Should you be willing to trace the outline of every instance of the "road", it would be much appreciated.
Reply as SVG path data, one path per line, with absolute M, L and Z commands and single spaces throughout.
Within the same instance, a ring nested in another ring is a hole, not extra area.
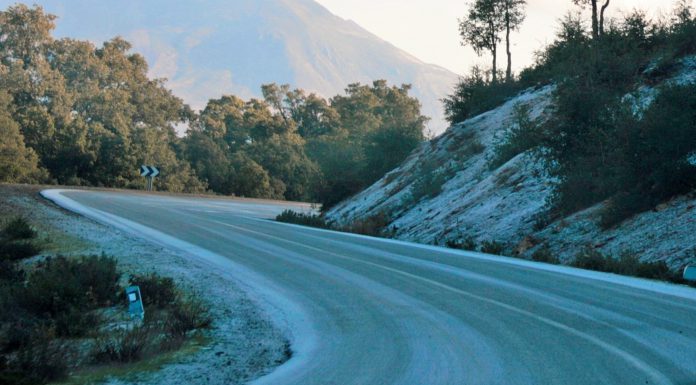
M 117 192 L 53 192 L 53 197 L 70 208 L 173 247 L 188 250 L 219 271 L 230 270 L 291 335 L 294 358 L 255 384 L 397 384 L 401 385 L 518 384 L 550 385 L 647 384 L 696 385 L 696 290 L 678 286 L 524 262 L 510 259 L 281 224 L 266 220 L 286 208 L 284 204 L 218 199 L 171 197 Z M 308 210 L 308 206 L 290 205 L 296 209 Z

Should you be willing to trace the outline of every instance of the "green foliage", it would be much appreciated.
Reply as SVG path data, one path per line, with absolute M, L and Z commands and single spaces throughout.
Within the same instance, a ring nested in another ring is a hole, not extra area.
M 26 218 L 20 216 L 14 218 L 7 223 L 4 227 L 2 231 L 2 236 L 7 240 L 24 240 L 36 238 L 37 234 L 36 230 L 32 227 Z
M 54 40 L 51 35 L 55 17 L 44 13 L 42 8 L 15 5 L 0 13 L 0 35 L 4 36 L 0 49 L 0 82 L 4 91 L 0 97 L 0 149 L 0 181 L 19 182 L 37 182 L 47 178 L 37 165 L 37 160 L 49 173 L 51 179 L 63 184 L 84 184 L 104 186 L 141 188 L 143 184 L 137 170 L 142 163 L 155 164 L 164 171 L 156 183 L 158 188 L 173 191 L 200 191 L 205 189 L 177 153 L 179 139 L 175 136 L 174 125 L 190 121 L 191 110 L 168 91 L 160 80 L 150 80 L 147 76 L 147 66 L 141 55 L 129 54 L 130 44 L 119 38 L 112 39 L 99 48 L 90 43 L 68 39 Z
M 341 230 L 353 233 L 375 237 L 389 237 L 390 233 L 388 230 L 388 226 L 391 220 L 387 214 L 383 212 L 378 213 L 367 217 L 363 219 L 356 220 Z
M 543 245 L 534 252 L 531 257 L 533 261 L 552 264 L 560 264 L 560 260 L 550 249 L 547 245 Z
M 409 195 L 407 199 L 409 204 L 414 204 L 425 198 L 431 199 L 439 195 L 442 191 L 442 187 L 452 176 L 452 171 L 448 169 L 442 169 L 435 160 L 431 160 L 422 164 L 419 169 L 419 175 L 411 187 Z
M 489 165 L 490 169 L 496 169 L 506 163 L 519 154 L 537 148 L 542 143 L 543 135 L 540 131 L 540 125 L 533 121 L 530 117 L 530 107 L 525 104 L 519 104 L 515 106 L 512 126 L 508 129 L 495 145 L 495 153 L 493 159 L 490 160 Z
M 470 75 L 462 77 L 455 87 L 453 94 L 447 96 L 443 101 L 446 119 L 452 124 L 459 123 L 500 106 L 504 102 L 508 99 L 514 96 L 523 89 L 522 83 L 513 81 L 493 83 L 485 72 L 480 67 L 472 67 Z
M 505 246 L 505 245 L 499 242 L 495 241 L 485 241 L 481 243 L 480 251 L 483 253 L 496 255 L 500 255 L 504 252 Z
M 285 210 L 275 218 L 277 221 L 282 222 L 296 224 L 313 227 L 328 229 L 332 227 L 328 224 L 327 224 L 322 216 L 314 214 L 308 214 L 300 213 L 290 210 Z
M 478 249 L 477 244 L 475 238 L 471 237 L 467 237 L 466 239 L 448 240 L 446 241 L 446 245 L 448 248 L 464 250 L 471 251 L 475 251 Z
M 112 335 L 98 338 L 92 351 L 91 355 L 96 363 L 128 363 L 137 361 L 143 358 L 146 349 L 150 343 L 152 338 L 151 334 L 152 332 L 150 328 L 146 326 L 137 326 L 130 329 L 124 329 L 117 331 Z
M 47 316 L 53 322 L 57 334 L 63 336 L 76 336 L 83 335 L 95 325 L 93 316 L 87 311 L 114 303 L 119 290 L 118 281 L 120 275 L 116 269 L 116 263 L 113 258 L 92 256 L 78 259 L 70 259 L 63 257 L 51 258 L 40 264 L 38 268 L 28 275 L 26 288 L 20 294 L 22 308 L 31 314 L 42 317 Z
M 593 248 L 587 248 L 578 253 L 572 263 L 572 266 L 585 269 L 651 279 L 674 281 L 678 278 L 674 272 L 672 272 L 664 261 L 648 262 L 641 262 L 639 258 L 634 254 L 629 252 L 624 252 L 617 258 L 602 254 Z
M 16 261 L 28 258 L 37 255 L 41 252 L 41 248 L 31 241 L 21 240 L 17 241 L 0 241 L 0 260 L 12 261 Z
M 176 301 L 178 297 L 178 293 L 173 279 L 169 277 L 162 277 L 155 273 L 151 273 L 146 275 L 135 274 L 130 276 L 128 281 L 130 285 L 139 286 L 141 293 L 144 306 L 155 306 L 159 308 L 166 308 L 173 305 Z
M 167 331 L 174 336 L 184 336 L 189 332 L 198 329 L 202 329 L 209 328 L 212 323 L 212 318 L 203 302 L 194 297 L 187 297 L 177 301 L 175 306 L 171 308 L 166 323 Z

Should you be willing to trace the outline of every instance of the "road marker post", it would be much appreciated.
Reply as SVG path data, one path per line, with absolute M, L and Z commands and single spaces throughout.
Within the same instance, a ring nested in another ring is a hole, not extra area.
M 128 302 L 128 310 L 131 318 L 137 318 L 143 321 L 144 317 L 144 307 L 142 301 L 141 294 L 139 286 L 129 286 L 126 290 L 126 294 Z
M 696 266 L 688 266 L 684 269 L 683 276 L 684 280 L 694 282 L 696 282 Z
M 153 191 L 153 182 L 154 178 L 160 174 L 160 172 L 158 168 L 154 166 L 145 165 L 141 165 L 140 172 L 141 176 L 146 177 L 146 191 Z

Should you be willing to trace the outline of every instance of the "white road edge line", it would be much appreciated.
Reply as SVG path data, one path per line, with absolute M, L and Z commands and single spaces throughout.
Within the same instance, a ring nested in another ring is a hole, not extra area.
M 84 192 L 79 190 L 61 189 L 51 189 L 40 191 L 43 197 L 68 210 L 159 245 L 188 254 L 214 266 L 229 271 L 233 279 L 248 290 L 270 316 L 275 324 L 290 338 L 293 354 L 291 359 L 268 374 L 250 383 L 258 385 L 272 383 L 272 379 L 281 378 L 287 374 L 297 372 L 311 363 L 312 354 L 317 344 L 318 336 L 313 326 L 314 322 L 308 314 L 298 303 L 287 296 L 281 288 L 271 281 L 250 269 L 223 256 L 168 235 L 151 228 L 106 212 L 83 205 L 63 195 L 64 192 Z

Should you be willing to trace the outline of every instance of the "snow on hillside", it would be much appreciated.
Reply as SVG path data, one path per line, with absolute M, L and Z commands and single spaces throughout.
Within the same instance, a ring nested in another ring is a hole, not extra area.
M 332 208 L 327 214 L 328 221 L 341 225 L 379 214 L 386 214 L 395 238 L 423 243 L 443 245 L 449 241 L 473 240 L 479 245 L 485 241 L 494 241 L 506 245 L 504 253 L 528 256 L 544 244 L 564 260 L 570 260 L 581 248 L 589 246 L 613 256 L 627 250 L 635 253 L 645 260 L 664 260 L 674 268 L 696 260 L 696 195 L 680 197 L 639 215 L 608 231 L 602 231 L 597 224 L 601 204 L 546 226 L 535 226 L 538 215 L 543 212 L 551 192 L 552 182 L 528 153 L 522 153 L 496 169 L 491 169 L 489 160 L 493 157 L 497 141 L 513 123 L 514 107 L 519 104 L 529 105 L 531 118 L 541 117 L 550 111 L 553 87 L 549 86 L 534 90 L 528 90 L 493 110 L 451 127 L 442 135 L 416 149 L 402 165 L 364 191 Z M 409 198 L 412 187 L 423 171 L 422 165 L 429 162 L 435 164 L 450 177 L 442 186 L 442 193 L 432 198 L 424 198 L 414 204 Z M 683 84 L 696 81 L 696 56 L 681 60 L 681 68 L 668 83 Z M 656 89 L 642 85 L 631 97 L 638 114 L 653 101 Z
M 328 219 L 339 224 L 345 224 L 354 220 L 383 212 L 390 216 L 397 238 L 426 243 L 442 243 L 449 239 L 472 236 L 480 240 L 491 240 L 494 233 L 496 238 L 516 239 L 531 230 L 535 214 L 541 209 L 548 195 L 548 181 L 542 175 L 538 167 L 531 162 L 529 155 L 521 154 L 496 170 L 489 170 L 488 160 L 493 156 L 494 144 L 502 131 L 512 123 L 514 107 L 519 104 L 529 104 L 532 118 L 539 116 L 550 103 L 553 87 L 545 87 L 538 90 L 525 92 L 496 109 L 451 127 L 445 134 L 421 145 L 403 164 L 366 190 L 336 206 L 328 214 Z M 411 186 L 420 174 L 420 165 L 427 161 L 436 161 L 440 166 L 440 170 L 451 168 L 456 174 L 443 185 L 441 194 L 434 199 L 424 200 L 404 212 L 401 202 L 407 198 Z

